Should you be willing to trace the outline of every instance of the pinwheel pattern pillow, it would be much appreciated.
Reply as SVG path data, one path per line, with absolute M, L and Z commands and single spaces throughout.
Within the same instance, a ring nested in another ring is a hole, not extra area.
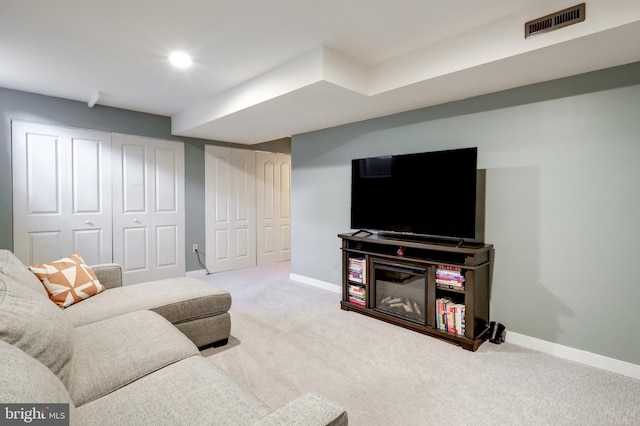
M 76 253 L 72 255 L 46 264 L 30 265 L 29 270 L 36 275 L 43 284 L 49 295 L 49 298 L 61 308 L 65 308 L 99 293 L 105 290 L 105 287 L 100 283 L 92 269 L 85 264 L 80 254 Z

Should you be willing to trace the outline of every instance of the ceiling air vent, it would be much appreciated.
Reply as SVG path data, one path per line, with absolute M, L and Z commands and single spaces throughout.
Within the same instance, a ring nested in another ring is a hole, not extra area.
M 585 20 L 585 3 L 583 3 L 555 13 L 525 23 L 525 39 L 535 35 L 551 31 L 577 23 Z

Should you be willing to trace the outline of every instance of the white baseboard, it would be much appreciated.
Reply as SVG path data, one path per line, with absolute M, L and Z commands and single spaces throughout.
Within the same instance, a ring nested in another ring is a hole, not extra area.
M 329 291 L 339 294 L 341 294 L 342 290 L 341 286 L 333 284 L 319 280 L 303 276 L 291 273 L 290 272 L 289 277 L 290 280 L 298 282 Z
M 513 332 L 507 331 L 505 341 L 517 345 L 587 365 L 604 370 L 640 380 L 640 365 L 633 364 L 628 362 L 619 360 L 558 344 Z
M 633 364 L 628 362 L 615 359 L 543 340 L 517 333 L 507 330 L 505 341 L 510 343 L 555 356 L 580 363 L 635 379 L 640 380 L 640 365 Z M 290 272 L 289 278 L 294 281 L 340 294 L 342 290 L 340 286 L 319 280 L 291 273 Z
M 188 277 L 195 277 L 195 278 L 207 275 L 207 273 L 206 269 L 200 269 L 202 270 L 189 271 L 185 273 L 185 276 Z

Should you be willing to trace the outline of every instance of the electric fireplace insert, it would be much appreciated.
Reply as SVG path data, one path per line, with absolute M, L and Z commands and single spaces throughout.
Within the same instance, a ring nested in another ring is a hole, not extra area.
M 374 261 L 373 265 L 374 275 L 374 292 L 375 310 L 426 326 L 427 311 L 426 307 L 427 291 L 427 270 L 421 268 Z

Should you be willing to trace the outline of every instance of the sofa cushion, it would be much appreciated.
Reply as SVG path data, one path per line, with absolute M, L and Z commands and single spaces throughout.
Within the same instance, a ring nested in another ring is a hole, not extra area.
M 327 399 L 323 395 L 315 393 L 306 393 L 284 405 L 258 421 L 252 426 L 269 426 L 292 425 L 296 424 L 305 425 L 348 426 L 348 416 L 345 410 L 335 402 Z
M 78 304 L 71 306 L 64 311 L 74 326 L 80 326 L 114 316 L 141 309 L 149 309 L 158 313 L 174 324 L 185 322 L 220 314 L 228 311 L 231 305 L 231 296 L 226 290 L 220 289 L 198 279 L 189 277 L 180 277 L 137 284 L 110 289 Z
M 0 339 L 16 346 L 42 363 L 58 376 L 63 383 L 67 386 L 70 369 L 71 359 L 74 351 L 73 328 L 71 324 L 60 309 L 45 296 L 7 277 L 0 277 Z
M 0 388 L 0 402 L 5 403 L 14 403 L 39 405 L 46 404 L 69 404 L 70 425 L 78 424 L 75 420 L 75 407 L 62 382 L 44 365 L 17 347 L 0 340 Z
M 79 406 L 103 396 L 155 371 L 180 360 L 200 354 L 195 345 L 171 324 L 159 315 L 151 311 L 142 311 L 133 312 L 76 328 L 72 370 L 68 388 L 74 403 Z
M 229 425 L 236 426 L 252 424 L 272 411 L 268 406 L 207 358 L 196 356 L 177 362 L 139 380 L 104 397 L 77 408 L 80 417 L 85 424 L 118 425 L 165 425 L 169 426 L 184 425 Z
M 88 265 L 86 265 L 80 254 L 76 253 L 64 258 L 44 264 L 33 265 L 29 266 L 29 270 L 42 282 L 51 300 L 62 308 L 64 308 L 93 296 L 105 290 L 105 287 L 100 283 L 95 274 Z
M 14 254 L 14 253 L 8 250 L 0 249 L 0 274 L 7 276 L 19 283 L 43 295 L 47 296 L 47 293 L 41 282 Z

